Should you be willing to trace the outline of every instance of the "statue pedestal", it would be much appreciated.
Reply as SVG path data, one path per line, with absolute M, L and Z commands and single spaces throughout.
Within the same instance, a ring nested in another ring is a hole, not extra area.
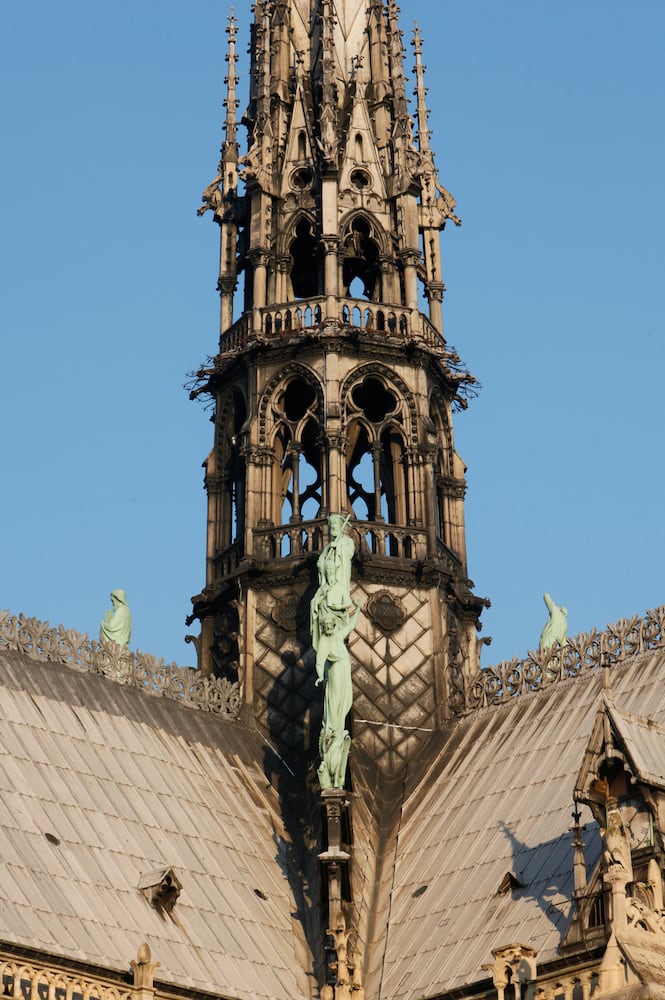
M 343 895 L 348 899 L 349 890 L 348 866 L 352 856 L 345 848 L 344 827 L 349 803 L 344 789 L 328 789 L 321 792 L 322 803 L 325 809 L 325 831 L 326 849 L 318 855 L 323 871 L 324 888 L 327 892 L 329 907 L 328 927 L 334 927 L 342 906 Z

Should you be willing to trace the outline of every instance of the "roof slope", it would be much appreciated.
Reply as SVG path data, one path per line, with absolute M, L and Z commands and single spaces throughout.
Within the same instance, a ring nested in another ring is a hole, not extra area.
M 602 694 L 602 675 L 595 671 L 568 682 L 556 683 L 534 695 L 523 696 L 501 707 L 481 712 L 456 726 L 433 767 L 406 803 L 399 835 L 381 997 L 392 1000 L 415 1000 L 488 978 L 482 964 L 492 961 L 492 949 L 518 942 L 536 949 L 539 965 L 555 958 L 571 916 L 572 875 L 571 816 L 575 782 Z M 615 703 L 624 713 L 648 714 L 657 724 L 665 722 L 665 652 L 636 657 L 611 670 Z M 587 869 L 598 861 L 600 838 L 587 827 Z M 505 876 L 512 872 L 525 887 L 498 893 Z M 654 757 L 652 730 L 642 756 Z M 583 822 L 591 823 L 587 810 Z
M 6 653 L 0 655 L 0 788 L 4 808 L 0 815 L 0 940 L 124 972 L 142 941 L 147 941 L 160 964 L 158 981 L 236 998 L 267 997 L 291 1000 L 310 994 L 303 971 L 312 965 L 302 934 L 292 915 L 296 907 L 286 874 L 287 841 L 279 816 L 277 795 L 267 784 L 262 764 L 265 747 L 256 734 L 235 723 L 118 685 L 100 677 Z M 161 917 L 136 888 L 142 875 L 172 867 L 183 888 L 172 917 Z
M 611 706 L 610 713 L 613 721 L 626 746 L 640 778 L 650 784 L 660 788 L 665 788 L 665 727 L 659 725 L 651 719 L 618 710 L 615 706 Z

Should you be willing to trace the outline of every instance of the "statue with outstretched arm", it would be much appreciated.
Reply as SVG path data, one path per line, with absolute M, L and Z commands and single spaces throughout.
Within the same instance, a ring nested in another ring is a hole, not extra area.
M 539 649 L 546 649 L 558 644 L 564 644 L 566 640 L 568 624 L 567 620 L 568 612 L 566 607 L 556 605 L 549 593 L 544 593 L 544 600 L 549 612 L 549 618 L 542 631 L 539 644 Z

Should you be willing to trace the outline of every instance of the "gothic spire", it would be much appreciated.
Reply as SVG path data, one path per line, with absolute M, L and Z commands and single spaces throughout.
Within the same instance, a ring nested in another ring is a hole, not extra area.
M 222 147 L 221 169 L 223 174 L 222 183 L 222 189 L 225 196 L 237 190 L 238 143 L 237 138 L 237 111 L 239 104 L 236 94 L 236 88 L 238 81 L 235 70 L 236 64 L 236 46 L 237 24 L 232 7 L 228 26 L 226 30 L 228 37 L 228 50 L 225 58 L 228 65 L 228 72 L 224 81 L 227 87 L 227 94 L 223 104 L 226 109 L 225 138 Z
M 422 40 L 417 21 L 414 24 L 413 46 L 415 54 L 415 68 L 417 86 L 415 92 L 417 100 L 417 136 L 419 149 L 422 154 L 427 153 L 431 155 L 430 138 L 430 131 L 428 125 L 428 110 L 426 98 L 427 90 L 424 80 L 425 67 L 422 60 Z

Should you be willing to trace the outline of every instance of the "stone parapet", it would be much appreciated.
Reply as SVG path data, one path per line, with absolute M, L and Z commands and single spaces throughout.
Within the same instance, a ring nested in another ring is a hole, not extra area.
M 56 663 L 79 671 L 100 674 L 115 682 L 139 688 L 151 695 L 178 701 L 184 704 L 233 719 L 239 717 L 240 701 L 238 684 L 225 679 L 206 676 L 192 667 L 181 667 L 140 651 L 134 652 L 115 643 L 91 640 L 87 634 L 66 629 L 61 625 L 53 627 L 47 622 L 0 610 L 0 650 L 20 653 L 36 661 Z
M 559 681 L 567 680 L 589 670 L 612 666 L 628 657 L 633 657 L 652 649 L 659 649 L 665 647 L 665 606 L 660 606 L 653 610 L 648 610 L 642 619 L 635 615 L 630 619 L 623 619 L 601 632 L 594 630 L 569 638 L 564 644 L 528 653 L 525 658 L 503 661 L 497 665 L 484 667 L 468 682 L 461 676 L 453 678 L 453 708 L 457 714 L 465 714 L 474 710 L 508 702 L 521 695 L 541 689 Z

